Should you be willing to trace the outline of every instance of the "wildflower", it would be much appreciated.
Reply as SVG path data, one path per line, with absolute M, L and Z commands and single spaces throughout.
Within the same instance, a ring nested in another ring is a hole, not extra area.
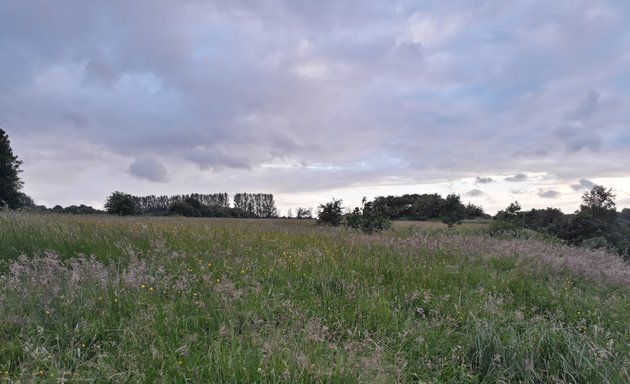
M 149 291 L 153 292 L 155 290 L 152 286 L 151 288 L 150 286 Z
M 212 268 L 212 263 L 208 262 L 210 263 L 207 264 L 208 268 Z
M 177 365 L 181 366 L 181 364 L 182 366 L 184 362 L 183 361 L 183 360 L 178 360 L 177 363 Z
M 140 287 L 142 289 L 146 288 L 146 285 L 145 284 L 141 284 Z

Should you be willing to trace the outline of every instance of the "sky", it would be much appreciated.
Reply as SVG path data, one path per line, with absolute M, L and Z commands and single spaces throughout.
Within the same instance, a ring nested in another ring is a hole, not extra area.
M 154 194 L 272 192 L 282 214 L 298 207 L 313 207 L 337 197 L 348 207 L 359 205 L 361 198 L 410 193 L 455 193 L 492 214 L 517 199 L 525 209 L 553 206 L 570 213 L 578 208 L 582 194 L 597 183 L 614 189 L 619 208 L 630 207 L 630 29 L 630 3 L 626 0 L 419 1 L 323 0 L 234 0 L 230 1 L 178 0 L 0 0 L 0 127 L 8 133 L 15 154 L 22 160 L 24 192 L 44 206 L 82 204 L 102 207 L 107 196 L 116 190 L 138 195 Z

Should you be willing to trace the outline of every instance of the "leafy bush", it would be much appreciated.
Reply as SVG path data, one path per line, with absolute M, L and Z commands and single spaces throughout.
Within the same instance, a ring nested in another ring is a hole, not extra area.
M 355 208 L 353 212 L 347 217 L 346 222 L 349 227 L 362 230 L 364 232 L 369 234 L 382 231 L 391 227 L 391 221 L 381 212 L 375 209 L 371 202 L 366 202 L 365 196 L 362 201 L 362 208 Z
M 187 217 L 200 217 L 201 215 L 198 209 L 197 210 L 194 206 L 187 202 L 174 202 L 169 208 L 169 214 L 174 215 L 179 215 Z
M 607 249 L 609 248 L 609 244 L 606 238 L 602 236 L 598 236 L 596 237 L 595 237 L 583 240 L 580 245 L 581 246 L 585 248 L 594 250 L 597 249 Z
M 317 222 L 319 224 L 326 224 L 334 226 L 339 226 L 341 223 L 343 218 L 342 213 L 343 209 L 342 204 L 342 200 L 337 200 L 333 198 L 333 200 L 325 204 L 320 204 Z
M 526 237 L 525 230 L 514 221 L 494 220 L 487 230 L 488 235 L 492 237 L 499 238 L 521 238 Z

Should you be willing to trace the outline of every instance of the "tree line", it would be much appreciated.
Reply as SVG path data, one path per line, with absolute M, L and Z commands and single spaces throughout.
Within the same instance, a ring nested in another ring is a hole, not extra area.
M 379 231 L 389 228 L 391 220 L 413 220 L 417 221 L 434 220 L 439 220 L 451 227 L 456 224 L 460 224 L 464 219 L 490 218 L 490 216 L 484 213 L 483 208 L 470 203 L 463 204 L 459 195 L 455 194 L 449 194 L 444 198 L 438 194 L 407 194 L 400 196 L 384 196 L 376 197 L 372 202 L 364 198 L 361 207 L 356 208 L 344 218 L 343 213 L 342 200 L 333 199 L 331 202 L 319 205 L 318 223 L 337 226 L 344 222 L 352 228 L 359 228 L 368 233 Z
M 189 217 L 223 217 L 246 218 L 268 218 L 277 217 L 277 211 L 273 195 L 264 193 L 237 193 L 234 197 L 234 207 L 230 207 L 230 201 L 228 193 L 201 194 L 195 193 L 186 195 L 160 196 L 134 196 L 123 192 L 115 191 L 106 199 L 105 206 L 107 213 L 121 215 L 177 215 Z
M 630 209 L 626 208 L 619 212 L 616 210 L 615 196 L 611 189 L 607 189 L 601 185 L 596 185 L 591 190 L 584 193 L 582 197 L 582 204 L 574 213 L 565 214 L 557 208 L 535 209 L 523 212 L 518 202 L 511 203 L 507 208 L 498 212 L 495 216 L 489 231 L 491 235 L 503 237 L 519 237 L 527 235 L 526 229 L 549 235 L 563 241 L 568 244 L 590 248 L 600 248 L 615 251 L 622 255 L 627 259 L 630 259 Z

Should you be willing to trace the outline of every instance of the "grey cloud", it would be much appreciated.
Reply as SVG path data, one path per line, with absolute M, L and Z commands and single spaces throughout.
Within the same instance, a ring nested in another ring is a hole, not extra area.
M 17 142 L 41 136 L 43 144 L 24 146 L 24 157 L 35 158 L 49 147 L 71 141 L 77 149 L 87 144 L 115 158 L 170 158 L 169 172 L 180 166 L 184 171 L 210 175 L 219 182 L 242 170 L 244 185 L 261 173 L 267 164 L 330 164 L 318 172 L 316 183 L 306 183 L 303 188 L 373 182 L 389 176 L 415 183 L 442 177 L 467 177 L 471 174 L 506 174 L 516 169 L 527 173 L 548 172 L 569 181 L 587 175 L 626 175 L 630 166 L 626 136 L 630 94 L 622 85 L 627 77 L 623 53 L 630 50 L 627 21 L 630 16 L 630 6 L 622 2 L 604 1 L 597 5 L 611 10 L 589 18 L 594 4 L 560 0 L 547 13 L 548 2 L 537 0 L 528 3 L 444 2 L 321 1 L 316 3 L 289 1 L 148 1 L 92 3 L 60 0 L 53 7 L 14 0 L 3 3 L 0 38 L 0 118 L 5 129 L 14 129 Z M 339 173 L 361 163 L 375 164 L 393 160 L 397 166 Z M 280 184 L 282 173 L 265 169 L 266 182 Z M 309 181 L 313 167 L 295 167 Z M 70 151 L 56 155 L 60 158 L 73 156 Z M 52 177 L 41 185 L 55 185 Z
M 526 174 L 520 173 L 513 176 L 507 177 L 504 179 L 509 182 L 523 182 L 528 180 L 528 176 Z
M 554 199 L 559 197 L 560 195 L 561 194 L 557 191 L 553 190 L 540 190 L 537 195 L 542 198 L 547 198 Z
M 90 59 L 85 66 L 86 78 L 87 82 L 93 81 L 108 87 L 112 87 L 116 81 L 120 78 L 118 74 L 106 63 L 100 60 L 96 59 Z
M 583 189 L 588 190 L 592 189 L 595 185 L 594 183 L 587 179 L 580 179 L 578 183 L 576 184 L 571 185 L 571 188 L 575 190 L 575 191 L 579 191 Z
M 481 177 L 477 176 L 475 180 L 475 184 L 487 184 L 495 182 L 495 180 L 490 177 Z
M 599 103 L 600 95 L 597 91 L 591 90 L 583 100 L 579 104 L 575 109 L 567 114 L 567 119 L 572 120 L 584 120 L 594 113 Z
M 538 148 L 533 150 L 528 151 L 518 150 L 514 152 L 513 156 L 517 158 L 538 158 L 545 157 L 549 155 L 549 151 L 546 149 L 542 148 Z
M 474 189 L 465 193 L 466 196 L 477 197 L 475 196 L 480 196 L 485 194 L 484 192 L 478 189 Z
M 137 159 L 130 165 L 128 170 L 130 174 L 134 176 L 139 178 L 144 179 L 155 182 L 167 182 L 169 178 L 168 172 L 164 165 L 156 159 L 146 157 L 148 158 L 143 158 Z
M 252 165 L 251 164 L 246 156 L 231 154 L 223 148 L 219 147 L 211 148 L 207 148 L 202 146 L 198 146 L 185 152 L 185 158 L 196 164 L 202 169 L 211 169 L 220 170 L 225 168 L 242 169 L 250 169 Z

